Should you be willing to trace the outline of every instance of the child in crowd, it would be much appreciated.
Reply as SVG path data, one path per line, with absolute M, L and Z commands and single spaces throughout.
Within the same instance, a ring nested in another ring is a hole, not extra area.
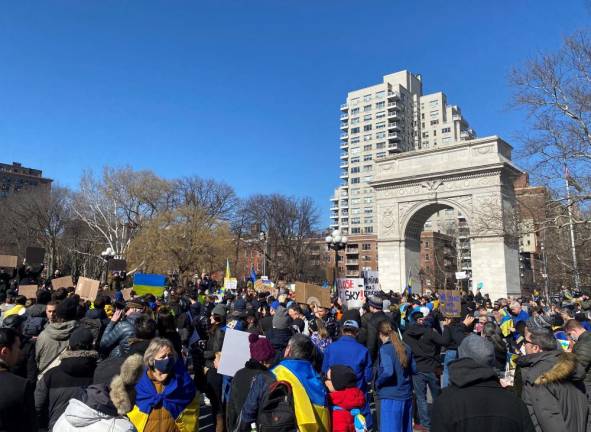
M 335 365 L 330 368 L 327 373 L 326 385 L 329 391 L 329 399 L 332 409 L 332 432 L 353 432 L 365 430 L 365 420 L 360 411 L 365 404 L 365 398 L 364 394 L 360 389 L 356 387 L 356 376 L 353 370 L 349 366 Z

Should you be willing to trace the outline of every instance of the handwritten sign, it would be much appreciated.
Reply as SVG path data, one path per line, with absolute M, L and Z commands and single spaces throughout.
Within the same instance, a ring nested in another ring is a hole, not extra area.
M 91 301 L 95 301 L 100 285 L 100 281 L 87 278 L 83 277 L 79 277 L 75 293 L 79 295 L 82 299 Z
M 461 317 L 461 299 L 462 295 L 460 290 L 440 290 L 439 293 L 440 310 L 442 314 L 446 317 Z
M 339 296 L 344 304 L 347 304 L 348 309 L 361 308 L 365 302 L 366 297 L 364 279 L 360 278 L 344 278 L 340 279 L 337 279 L 337 288 Z
M 73 287 L 74 285 L 73 281 L 71 276 L 66 276 L 58 278 L 52 280 L 51 283 L 54 290 L 57 290 L 61 288 L 66 288 Z
M 379 271 L 367 270 L 362 272 L 362 275 L 364 280 L 365 296 L 368 297 L 374 295 L 378 295 L 382 290 L 379 281 Z

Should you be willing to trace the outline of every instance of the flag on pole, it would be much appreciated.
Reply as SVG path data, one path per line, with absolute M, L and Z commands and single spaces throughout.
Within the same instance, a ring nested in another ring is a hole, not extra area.
M 254 267 L 254 265 L 252 265 L 249 279 L 252 280 L 253 284 L 256 282 L 256 273 Z
M 231 278 L 230 267 L 229 263 L 229 259 L 227 259 L 227 263 L 226 267 L 225 278 Z

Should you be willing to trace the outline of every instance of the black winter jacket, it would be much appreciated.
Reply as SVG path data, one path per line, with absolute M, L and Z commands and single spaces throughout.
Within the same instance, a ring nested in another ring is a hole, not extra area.
M 582 366 L 577 363 L 576 356 L 572 353 L 563 352 L 560 350 L 556 350 L 527 355 L 517 360 L 520 368 L 522 385 L 522 398 L 528 408 L 536 431 L 543 432 L 575 432 L 591 430 L 588 401 L 584 391 L 583 381 L 585 374 Z
M 0 364 L 0 432 L 30 432 L 37 431 L 36 417 L 34 414 L 34 401 L 33 392 L 34 386 L 25 379 L 15 375 L 7 370 L 6 365 Z
M 417 371 L 427 373 L 435 372 L 438 367 L 440 367 L 440 362 L 438 358 L 440 351 L 440 347 L 448 343 L 446 338 L 430 327 L 414 323 L 405 332 L 403 336 L 404 342 L 410 346 L 416 361 Z
M 245 367 L 237 371 L 232 381 L 230 395 L 227 406 L 227 431 L 234 431 L 238 424 L 239 416 L 252 384 L 257 375 L 268 370 L 266 367 L 254 359 L 251 359 L 246 362 Z
M 294 332 L 291 328 L 280 329 L 272 328 L 265 333 L 266 338 L 268 339 L 276 353 L 283 357 L 283 355 L 286 347 L 290 339 L 293 336 Z
M 98 353 L 94 351 L 67 351 L 62 354 L 61 364 L 46 372 L 38 382 L 35 391 L 35 407 L 37 414 L 39 424 L 43 426 L 48 425 L 50 431 L 58 419 L 64 412 L 68 404 L 69 399 L 78 395 L 81 388 L 92 384 L 93 376 L 96 366 L 98 357 Z
M 462 323 L 453 323 L 443 329 L 443 335 L 447 342 L 445 346 L 449 350 L 457 350 L 459 346 L 465 337 L 470 334 L 470 330 Z
M 390 322 L 390 319 L 383 311 L 373 312 L 367 324 L 367 335 L 366 346 L 374 363 L 376 361 L 380 345 L 378 334 L 378 327 L 380 323 L 385 320 Z
M 450 384 L 434 402 L 432 417 L 432 432 L 467 432 L 471 431 L 486 432 L 534 432 L 534 428 L 525 404 L 511 392 L 502 388 L 499 383 L 496 373 L 491 367 L 482 366 L 469 358 L 464 358 L 450 363 Z
M 221 351 L 225 334 L 224 328 L 225 324 L 221 324 L 213 331 L 212 335 L 211 332 L 207 341 L 206 348 L 203 355 L 205 360 L 205 366 L 208 368 L 214 368 L 215 353 Z
M 585 369 L 585 385 L 589 388 L 591 388 L 591 332 L 585 331 L 579 338 L 573 347 L 573 351 L 582 367 Z

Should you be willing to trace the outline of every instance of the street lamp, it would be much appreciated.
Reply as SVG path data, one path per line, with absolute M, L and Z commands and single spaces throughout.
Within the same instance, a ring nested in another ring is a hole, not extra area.
M 266 273 L 266 266 L 267 246 L 267 236 L 266 232 L 262 231 L 259 234 L 259 241 L 264 242 L 263 257 L 263 276 L 267 276 Z
M 115 254 L 115 253 L 111 247 L 108 247 L 107 249 L 102 252 L 101 251 L 101 256 L 105 263 L 105 271 L 104 284 L 108 284 L 108 273 L 109 261 L 114 258 Z
M 333 282 L 336 289 L 336 282 L 338 274 L 338 269 L 339 251 L 345 249 L 347 242 L 347 237 L 341 234 L 340 230 L 337 229 L 332 232 L 332 234 L 326 237 L 325 240 L 328 248 L 335 251 L 335 264 L 333 276 Z

